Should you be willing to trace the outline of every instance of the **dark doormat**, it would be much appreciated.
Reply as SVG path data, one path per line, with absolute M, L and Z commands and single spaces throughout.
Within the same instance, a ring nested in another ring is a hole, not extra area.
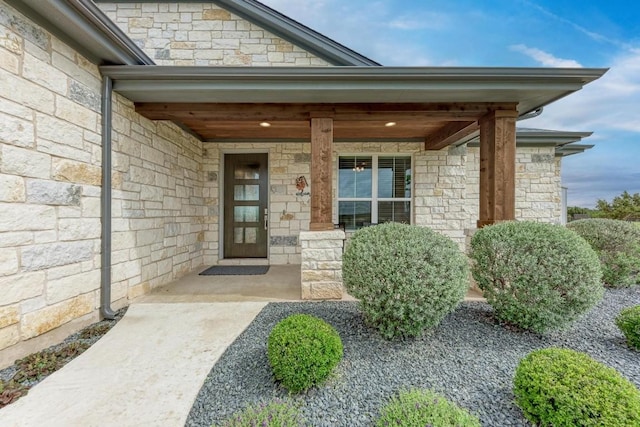
M 198 274 L 201 275 L 261 275 L 266 274 L 269 270 L 269 266 L 258 265 L 256 266 L 235 265 L 231 266 L 213 266 Z

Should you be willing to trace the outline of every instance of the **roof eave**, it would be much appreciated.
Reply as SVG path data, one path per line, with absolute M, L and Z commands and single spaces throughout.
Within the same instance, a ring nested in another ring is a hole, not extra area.
M 5 0 L 9 4 L 59 38 L 96 64 L 143 65 L 154 65 L 153 61 L 115 24 L 90 0 Z
M 191 102 L 286 103 L 449 102 L 519 102 L 519 113 L 523 115 L 579 90 L 605 73 L 607 69 L 496 68 L 480 67 L 470 68 L 420 67 L 225 67 L 129 66 L 123 67 L 103 66 L 101 72 L 115 80 L 114 89 L 135 102 Z

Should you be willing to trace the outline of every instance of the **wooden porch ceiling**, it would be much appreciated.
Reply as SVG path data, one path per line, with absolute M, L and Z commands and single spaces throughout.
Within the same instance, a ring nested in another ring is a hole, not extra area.
M 136 112 L 152 120 L 169 120 L 182 124 L 206 141 L 243 140 L 311 140 L 310 118 L 333 118 L 334 140 L 411 140 L 424 141 L 426 149 L 438 150 L 478 131 L 478 120 L 493 110 L 516 110 L 516 103 L 399 103 L 321 104 L 261 103 L 136 103 Z M 262 125 L 268 123 L 268 128 Z

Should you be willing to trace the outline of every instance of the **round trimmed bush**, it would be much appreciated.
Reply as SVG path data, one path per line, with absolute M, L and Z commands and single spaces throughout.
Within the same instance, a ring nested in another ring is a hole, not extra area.
M 601 281 L 601 271 L 598 257 L 585 240 L 563 226 L 545 223 L 525 222 L 505 222 L 479 229 L 472 238 L 470 256 L 474 262 L 472 268 L 473 276 L 488 302 L 493 308 L 497 319 L 537 333 L 543 333 L 549 330 L 564 328 L 590 309 L 602 298 L 604 291 Z
M 616 324 L 624 335 L 629 346 L 638 350 L 640 350 L 640 305 L 629 307 L 621 311 L 615 320 Z
M 516 370 L 514 382 L 514 392 L 518 406 L 522 409 L 526 418 L 536 425 L 560 427 L 587 426 L 615 427 L 640 426 L 640 391 L 614 369 L 606 366 L 583 353 L 567 349 L 550 348 L 531 352 L 519 364 Z
M 585 219 L 569 223 L 567 227 L 576 232 L 587 241 L 599 256 L 603 273 L 603 280 L 606 286 L 618 288 L 631 286 L 638 283 L 640 279 L 640 228 L 629 222 L 610 219 Z
M 342 358 L 343 348 L 340 337 L 334 328 L 323 320 L 310 315 L 302 314 L 294 314 L 282 320 L 274 327 L 269 335 L 267 353 L 269 362 L 275 378 L 287 389 L 292 392 L 297 393 L 319 384 L 327 378 Z
M 276 400 L 268 403 L 258 404 L 249 406 L 233 415 L 220 425 L 223 427 L 261 427 L 265 426 L 278 427 L 301 427 L 305 425 L 302 417 L 298 409 L 290 403 L 284 401 Z
M 445 397 L 430 390 L 413 389 L 400 392 L 398 396 L 394 396 L 384 407 L 376 423 L 377 427 L 429 426 L 436 427 L 480 427 L 481 425 L 478 418 L 472 415 L 464 409 L 449 401 Z
M 366 322 L 379 330 L 382 336 L 388 339 L 399 336 L 418 336 L 426 329 L 435 326 L 462 301 L 469 286 L 468 260 L 451 239 L 426 228 L 396 223 L 387 223 L 358 230 L 349 241 L 343 257 L 343 281 L 348 293 L 357 298 Z

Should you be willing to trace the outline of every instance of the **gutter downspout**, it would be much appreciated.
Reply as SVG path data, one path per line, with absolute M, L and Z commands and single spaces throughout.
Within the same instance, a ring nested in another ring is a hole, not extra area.
M 107 76 L 103 76 L 102 83 L 102 97 L 101 102 L 102 124 L 102 159 L 101 202 L 101 276 L 100 299 L 100 314 L 102 318 L 112 320 L 115 318 L 115 313 L 111 308 L 111 272 L 112 226 L 112 97 L 113 83 L 111 78 Z

